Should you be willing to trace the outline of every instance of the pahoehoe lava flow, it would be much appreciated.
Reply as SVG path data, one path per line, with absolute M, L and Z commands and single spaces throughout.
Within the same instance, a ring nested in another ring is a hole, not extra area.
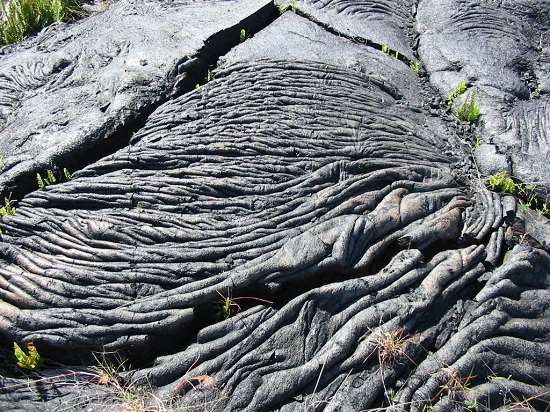
M 125 410 L 256 411 L 475 410 L 550 409 L 550 227 L 547 217 L 523 207 L 515 196 L 496 193 L 486 185 L 487 160 L 513 174 L 519 159 L 534 159 L 536 180 L 548 148 L 548 96 L 544 85 L 550 38 L 541 35 L 537 48 L 529 40 L 550 27 L 550 8 L 527 1 L 479 6 L 478 2 L 388 1 L 304 0 L 286 3 L 285 13 L 220 57 L 209 82 L 154 107 L 154 94 L 186 76 L 191 51 L 211 47 L 228 29 L 232 37 L 251 14 L 269 15 L 276 5 L 258 0 L 179 2 L 119 0 L 111 9 L 70 26 L 52 28 L 53 35 L 118 18 L 131 19 L 121 6 L 134 7 L 136 21 L 154 23 L 159 16 L 184 16 L 189 25 L 207 19 L 208 35 L 196 41 L 167 24 L 166 35 L 185 44 L 180 72 L 160 88 L 119 75 L 118 92 L 149 96 L 139 101 L 152 111 L 126 145 L 75 172 L 71 180 L 28 193 L 0 223 L 0 339 L 5 366 L 0 366 L 0 410 Z M 503 31 L 514 65 L 495 58 L 495 79 L 488 79 L 489 68 L 477 76 L 468 70 L 481 62 L 462 63 L 444 44 L 446 31 L 454 33 L 452 44 L 467 44 L 472 33 L 492 39 L 483 46 L 493 53 L 495 31 Z M 457 120 L 445 100 L 461 77 L 478 92 L 482 115 L 473 126 Z M 16 366 L 12 342 L 33 342 L 46 361 L 30 376 Z M 50 42 L 49 32 L 2 51 L 0 64 L 28 58 L 28 50 Z M 539 83 L 536 94 L 522 94 L 515 72 L 519 50 Z M 10 139 L 19 102 L 0 97 L 13 108 L 0 119 L 0 142 Z M 482 26 L 484 13 L 489 21 L 532 19 L 532 33 L 517 32 L 522 25 Z M 20 81 L 18 87 L 34 99 L 40 99 L 40 90 L 56 93 L 51 83 L 37 85 Z M 109 363 L 128 356 L 129 368 L 98 369 L 96 358 L 110 356 Z M 11 151 L 7 164 L 28 164 L 32 135 L 20 157 Z M 102 134 L 105 118 L 86 123 L 93 140 Z M 111 56 L 132 56 L 134 39 Z M 99 64 L 86 78 L 114 75 Z M 130 99 L 117 100 L 120 110 L 138 110 Z M 200 18 L 201 5 L 219 10 Z M 178 58 L 156 60 L 159 70 Z M 476 147 L 480 131 L 487 131 L 487 141 Z M 45 121 L 25 126 L 40 133 Z M 387 44 L 393 53 L 386 53 L 371 44 Z M 506 143 L 519 152 L 504 153 Z M 231 24 L 219 24 L 226 12 Z M 147 48 L 140 48 L 139 55 L 146 60 Z M 505 122 L 507 134 L 497 133 Z M 543 197 L 545 184 L 536 188 Z M 81 154 L 82 141 L 73 150 Z

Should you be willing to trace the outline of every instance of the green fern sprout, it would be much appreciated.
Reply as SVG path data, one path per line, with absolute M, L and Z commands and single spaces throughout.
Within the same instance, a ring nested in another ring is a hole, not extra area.
M 55 172 L 54 170 L 50 169 L 47 170 L 44 177 L 38 172 L 36 176 L 38 186 L 40 189 L 44 189 L 47 186 L 55 184 L 59 181 L 64 177 L 66 181 L 70 181 L 72 177 L 67 168 L 63 168 L 61 173 L 60 171 Z
M 242 43 L 246 41 L 249 37 L 247 34 L 245 29 L 241 29 L 240 32 L 240 43 Z
M 43 190 L 46 185 L 44 181 L 39 173 L 38 172 L 36 177 L 37 179 L 38 187 Z
M 410 61 L 409 66 L 413 71 L 418 72 L 420 71 L 421 66 L 420 62 L 411 62 Z
M 550 211 L 548 204 L 541 199 L 536 192 L 536 187 L 533 185 L 529 185 L 522 183 L 516 183 L 513 178 L 508 176 L 507 172 L 505 171 L 494 174 L 489 177 L 488 182 L 492 189 L 505 193 L 513 194 L 514 195 L 521 199 L 522 206 L 526 208 L 534 208 L 539 215 L 548 215 Z
M 12 215 L 16 212 L 16 208 L 12 206 L 12 202 L 9 198 L 5 197 L 4 199 L 5 205 L 0 208 L 0 218 L 7 215 Z
M 42 362 L 42 358 L 39 354 L 36 348 L 32 342 L 28 342 L 26 346 L 28 354 L 27 355 L 15 341 L 14 343 L 14 354 L 18 362 L 18 366 L 25 369 L 34 369 Z
M 57 181 L 57 180 L 53 171 L 54 170 L 48 169 L 46 173 L 47 175 L 47 176 L 44 181 L 49 185 L 55 184 Z
M 475 101 L 476 91 L 475 89 L 474 91 L 470 92 L 466 95 L 465 101 L 457 108 L 456 114 L 459 119 L 463 121 L 467 121 L 469 123 L 473 123 L 479 117 L 480 107 Z
M 512 178 L 509 177 L 506 171 L 504 171 L 499 173 L 491 175 L 489 178 L 489 184 L 493 190 L 499 190 L 505 193 L 513 193 L 516 191 L 515 188 L 516 185 Z
M 458 86 L 451 95 L 448 96 L 447 100 L 447 104 L 451 107 L 455 99 L 466 91 L 467 87 L 465 81 L 461 81 Z
M 72 178 L 71 174 L 70 173 L 66 168 L 63 168 L 63 173 L 65 177 L 66 181 L 70 181 Z

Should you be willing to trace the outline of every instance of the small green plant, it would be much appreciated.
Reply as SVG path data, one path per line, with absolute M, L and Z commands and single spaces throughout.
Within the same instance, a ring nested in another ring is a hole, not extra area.
M 26 344 L 28 354 L 24 352 L 18 344 L 14 341 L 14 355 L 18 361 L 17 365 L 25 369 L 34 369 L 43 361 L 32 341 Z
M 296 13 L 297 11 L 297 7 L 296 0 L 292 0 L 291 9 L 293 13 Z
M 459 119 L 463 121 L 467 121 L 468 123 L 472 123 L 476 121 L 479 116 L 480 108 L 479 104 L 475 103 L 476 90 L 468 93 L 464 101 L 457 109 L 456 114 Z
M 213 77 L 212 73 L 210 69 L 208 69 L 206 74 L 205 75 L 203 80 L 203 84 L 205 84 L 209 82 L 213 79 Z M 197 90 L 200 86 L 200 84 L 198 82 L 195 87 Z
M 513 377 L 512 376 L 511 374 L 506 377 L 495 375 L 497 374 L 493 374 L 489 376 L 486 378 L 490 381 L 501 380 L 509 380 Z
M 1 17 L 0 20 L 0 45 L 12 44 L 18 42 L 31 35 L 48 25 L 55 22 L 68 21 L 87 14 L 77 0 L 11 0 L 7 2 L 0 2 Z
M 70 181 L 72 178 L 72 177 L 69 171 L 65 168 L 63 168 L 63 174 L 66 180 L 66 181 Z
M 391 404 L 393 404 L 397 402 L 398 400 L 398 394 L 396 390 L 392 388 L 390 388 L 387 395 Z
M 9 198 L 5 197 L 4 200 L 5 205 L 0 208 L 0 220 L 1 222 L 3 216 L 9 215 L 13 215 L 16 211 L 16 210 L 15 206 L 14 208 L 12 203 L 13 203 Z M 1 229 L 0 230 L 0 234 L 2 234 L 3 233 Z
M 517 183 L 512 177 L 508 176 L 507 172 L 504 171 L 499 173 L 494 174 L 489 177 L 488 182 L 492 189 L 504 193 L 512 194 L 520 198 L 524 207 L 527 208 L 534 208 L 539 215 L 547 215 L 550 211 L 548 204 L 541 199 L 536 192 L 536 187 L 533 185 L 529 185 L 522 183 Z
M 0 167 L 4 167 L 5 165 L 4 161 L 3 156 L 0 156 Z
M 497 173 L 490 176 L 488 180 L 489 184 L 493 190 L 500 191 L 504 193 L 514 194 L 519 192 L 518 184 L 510 177 L 509 177 L 507 171 L 502 171 L 504 172 Z
M 5 197 L 4 200 L 4 204 L 5 205 L 0 208 L 0 218 L 7 215 L 12 215 L 16 212 L 16 208 L 14 207 L 13 206 L 12 202 L 9 198 Z
M 54 173 L 50 168 L 46 173 L 46 177 L 43 178 L 40 174 L 41 173 L 37 173 L 37 182 L 40 189 L 42 189 L 49 185 L 56 184 L 57 180 Z
M 418 72 L 420 71 L 421 66 L 420 62 L 411 62 L 410 61 L 409 66 L 413 71 Z
M 38 172 L 36 176 L 38 187 L 43 190 L 46 186 L 52 185 L 57 183 L 64 177 L 66 182 L 72 179 L 70 172 L 65 168 L 63 168 L 62 172 L 55 171 L 50 169 L 47 170 L 44 177 Z M 59 175 L 59 177 L 55 175 Z
M 381 51 L 384 53 L 389 54 L 390 52 L 390 50 L 387 44 L 388 43 L 383 43 L 381 46 Z
M 284 3 L 282 2 L 280 3 L 279 3 L 277 7 L 280 15 L 284 14 L 286 10 L 286 7 Z
M 393 56 L 397 59 L 399 59 L 399 52 L 397 51 L 395 51 Z
M 240 30 L 240 43 L 242 43 L 246 41 L 249 37 L 246 32 L 246 31 L 244 28 Z
M 477 409 L 478 405 L 477 399 L 471 400 L 466 399 L 464 402 L 466 407 L 469 409 Z
M 448 96 L 447 101 L 448 106 L 452 106 L 453 103 L 456 98 L 462 94 L 466 92 L 467 86 L 465 81 L 461 81 L 457 87 L 452 94 Z
M 250 299 L 272 304 L 272 302 L 264 299 L 253 297 L 240 297 L 236 298 L 232 297 L 232 291 L 228 288 L 226 297 L 220 291 L 216 291 L 221 298 L 219 309 L 219 316 L 225 319 L 229 317 L 233 314 L 241 310 L 241 307 L 234 301 L 244 299 Z

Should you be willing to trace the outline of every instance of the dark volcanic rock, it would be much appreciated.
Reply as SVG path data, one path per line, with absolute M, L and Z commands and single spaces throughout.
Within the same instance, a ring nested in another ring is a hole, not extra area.
M 18 205 L 17 214 L 3 217 L 0 247 L 0 330 L 5 341 L 32 341 L 47 357 L 67 363 L 90 359 L 90 351 L 118 351 L 142 366 L 99 382 L 97 372 L 80 369 L 71 374 L 65 369 L 50 370 L 42 381 L 27 382 L 16 375 L 5 379 L 0 394 L 0 409 L 21 404 L 21 410 L 70 407 L 89 410 L 111 410 L 123 391 L 141 387 L 155 395 L 148 406 L 233 411 L 357 411 L 377 407 L 421 411 L 432 404 L 437 410 L 492 409 L 528 400 L 533 408 L 544 409 L 550 401 L 550 270 L 548 220 L 519 209 L 516 200 L 488 191 L 474 175 L 468 146 L 458 138 L 453 125 L 425 111 L 434 97 L 422 79 L 404 62 L 367 45 L 333 34 L 307 18 L 289 12 L 221 58 L 212 82 L 160 105 L 125 147 L 77 172 L 71 181 L 28 194 Z M 318 22 L 331 10 L 340 20 L 377 16 L 369 2 L 339 2 L 320 7 L 316 2 L 297 3 L 298 9 L 319 6 Z M 220 294 L 236 298 L 227 314 L 220 311 Z
M 106 12 L 97 14 L 74 25 L 54 25 L 42 31 L 37 37 L 17 45 L 4 48 L 0 58 L 0 152 L 5 164 L 0 176 L 0 193 L 10 188 L 16 180 L 30 173 L 50 168 L 55 164 L 62 167 L 72 162 L 74 156 L 93 150 L 101 150 L 104 144 L 119 146 L 124 142 L 106 142 L 112 134 L 130 134 L 146 113 L 170 96 L 195 86 L 212 57 L 203 50 L 206 42 L 213 42 L 207 53 L 218 53 L 238 43 L 241 28 L 250 29 L 266 22 L 274 7 L 266 0 L 222 1 L 190 2 L 186 0 L 169 2 L 121 0 L 112 5 Z
M 499 153 L 496 159 L 487 161 L 488 150 L 480 150 L 477 155 L 481 170 L 487 174 L 502 172 L 502 155 L 509 157 L 511 164 L 511 174 L 522 180 L 536 185 L 541 196 L 546 199 L 550 192 L 550 181 L 548 177 L 548 166 L 550 162 L 549 107 L 548 80 L 550 76 L 550 36 L 548 32 L 550 17 L 550 3 L 546 1 L 514 1 L 491 2 L 444 0 L 424 0 L 419 3 L 416 25 L 419 35 L 419 54 L 430 75 L 430 80 L 444 98 L 452 93 L 462 79 L 478 91 L 477 98 L 481 107 L 480 137 L 484 143 L 494 145 Z M 457 99 L 455 106 L 461 103 L 463 99 Z

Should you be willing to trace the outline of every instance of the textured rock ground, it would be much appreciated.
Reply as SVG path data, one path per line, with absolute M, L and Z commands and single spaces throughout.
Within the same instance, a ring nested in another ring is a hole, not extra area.
M 231 10 L 228 18 L 203 17 L 213 32 L 196 39 L 186 35 L 173 40 L 178 53 L 169 54 L 171 63 L 197 52 L 197 67 L 207 67 L 205 55 L 224 48 L 206 38 L 224 40 L 219 21 L 232 37 L 251 14 L 261 31 L 220 57 L 213 80 L 197 89 L 168 93 L 180 79 L 170 67 L 163 88 L 133 88 L 131 80 L 119 80 L 136 94 L 120 103 L 120 112 L 148 113 L 144 124 L 123 118 L 138 129 L 127 145 L 77 171 L 71 181 L 34 191 L 18 201 L 16 214 L 1 219 L 0 328 L 5 349 L 0 408 L 10 410 L 114 410 L 132 406 L 197 410 L 357 411 L 378 408 L 397 410 L 489 410 L 525 407 L 543 411 L 550 404 L 549 219 L 523 208 L 514 197 L 490 192 L 478 170 L 488 171 L 479 154 L 515 174 L 522 155 L 534 165 L 530 178 L 543 194 L 548 181 L 536 168 L 547 158 L 548 131 L 544 127 L 546 92 L 540 79 L 537 93 L 530 93 L 509 62 L 519 56 L 531 62 L 542 61 L 550 39 L 541 36 L 539 49 L 531 40 L 550 27 L 549 10 L 537 2 L 498 4 L 466 2 L 296 1 L 295 8 L 270 22 L 275 8 L 260 2 L 220 1 L 208 4 L 217 10 Z M 483 115 L 475 127 L 458 122 L 444 101 L 462 79 L 477 89 Z M 200 3 L 143 2 L 135 5 L 140 21 L 191 19 Z M 12 342 L 33 342 L 50 361 L 35 375 L 22 376 L 10 354 Z M 110 376 L 82 366 L 94 363 L 92 352 L 128 357 L 134 368 L 124 373 L 115 366 Z M 39 50 L 49 37 L 41 34 L 18 48 L 5 50 L 4 61 L 24 60 L 28 49 Z M 522 110 L 526 122 L 516 121 L 506 136 L 498 134 L 497 120 Z M 493 30 L 505 31 L 507 57 L 497 56 Z M 513 15 L 520 24 L 488 29 L 479 22 L 508 19 Z M 95 22 L 90 19 L 69 28 L 53 28 L 53 33 L 79 32 Z M 220 294 L 235 297 L 229 314 L 220 312 Z M 112 7 L 95 21 L 114 21 L 121 8 Z M 66 142 L 67 153 L 80 153 L 82 145 Z M 27 153 L 10 151 L 14 163 L 23 162 Z M 535 78 L 542 79 L 549 72 L 541 62 Z M 4 181 L 17 182 L 8 163 Z M 419 60 L 423 67 L 418 74 L 408 65 Z M 476 35 L 479 47 L 473 51 L 467 44 Z M 69 121 L 90 106 L 84 101 Z M 480 132 L 485 144 L 474 147 Z M 94 137 L 105 126 L 97 121 Z M 1 139 L 15 140 L 3 130 Z M 194 21 L 192 30 L 205 29 Z M 104 74 L 118 80 L 117 72 Z M 385 43 L 392 53 L 381 52 Z

